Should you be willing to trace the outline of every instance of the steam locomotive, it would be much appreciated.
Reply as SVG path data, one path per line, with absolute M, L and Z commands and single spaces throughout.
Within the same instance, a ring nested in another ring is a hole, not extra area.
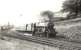
M 36 25 L 36 23 L 32 25 L 34 26 L 32 27 L 33 29 L 32 34 L 33 36 L 44 37 L 51 38 L 52 37 L 56 37 L 57 32 L 55 31 L 54 24 L 50 22 L 50 23 L 45 24 L 47 23 L 44 24 L 46 25 L 41 24 L 43 25 L 38 24 L 40 25 Z

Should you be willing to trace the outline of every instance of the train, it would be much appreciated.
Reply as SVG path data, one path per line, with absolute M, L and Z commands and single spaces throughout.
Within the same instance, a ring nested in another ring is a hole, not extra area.
M 22 30 L 24 32 L 29 32 L 27 33 L 32 34 L 32 36 L 42 37 L 51 38 L 56 37 L 57 32 L 56 31 L 54 27 L 54 24 L 52 23 L 33 23 L 31 24 L 26 24 L 25 27 L 26 27 L 24 31 Z
M 34 25 L 33 23 L 31 29 L 33 29 L 32 32 L 32 36 L 36 36 L 41 37 L 51 38 L 56 37 L 57 32 L 56 31 L 54 27 L 54 24 L 52 23 L 38 23 L 38 26 L 35 22 Z

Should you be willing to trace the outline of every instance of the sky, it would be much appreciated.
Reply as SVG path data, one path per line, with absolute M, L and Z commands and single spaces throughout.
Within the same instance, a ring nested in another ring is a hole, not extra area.
M 18 26 L 23 25 L 27 23 L 38 22 L 39 20 L 38 21 L 40 14 L 40 12 L 47 10 L 52 10 L 50 11 L 56 12 L 62 9 L 62 4 L 64 0 L 0 0 L 0 25 L 3 25 L 8 23 L 9 22 L 11 24 L 15 24 L 13 25 Z

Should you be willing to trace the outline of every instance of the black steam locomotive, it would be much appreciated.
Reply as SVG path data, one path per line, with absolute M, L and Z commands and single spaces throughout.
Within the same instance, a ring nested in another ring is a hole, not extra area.
M 32 32 L 33 37 L 34 36 L 43 37 L 47 37 L 47 38 L 51 37 L 55 37 L 57 33 L 54 28 L 54 24 L 53 23 L 49 23 L 45 26 L 39 26 L 41 25 L 37 26 L 35 23 L 32 28 L 34 28 Z

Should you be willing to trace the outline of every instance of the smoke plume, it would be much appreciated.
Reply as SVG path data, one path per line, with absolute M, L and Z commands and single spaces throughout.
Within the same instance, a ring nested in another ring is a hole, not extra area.
M 49 19 L 48 22 L 53 22 L 54 17 L 54 13 L 52 11 L 46 10 L 48 11 L 43 11 L 41 14 L 42 17 L 47 17 Z M 47 21 L 46 19 L 45 21 Z

